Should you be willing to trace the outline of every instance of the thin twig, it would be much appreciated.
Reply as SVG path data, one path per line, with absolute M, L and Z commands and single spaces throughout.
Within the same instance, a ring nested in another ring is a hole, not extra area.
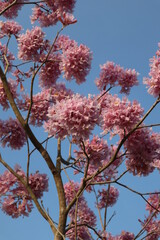
M 14 0 L 14 1 L 0 12 L 0 16 L 13 6 L 16 5 L 17 1 L 18 0 Z

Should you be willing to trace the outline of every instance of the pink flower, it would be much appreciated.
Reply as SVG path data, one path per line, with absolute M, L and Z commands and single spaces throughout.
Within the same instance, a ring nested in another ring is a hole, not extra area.
M 44 34 L 41 28 L 36 26 L 31 31 L 27 30 L 25 34 L 23 34 L 19 35 L 18 40 L 18 46 L 19 50 L 18 55 L 19 59 L 21 59 L 25 61 L 30 60 L 35 61 L 39 61 L 43 52 L 46 50 L 48 46 L 48 42 L 44 40 Z
M 160 195 L 157 193 L 153 194 L 152 193 L 148 199 L 147 199 L 150 204 L 150 206 L 147 202 L 146 209 L 147 210 L 149 211 L 149 214 L 151 214 L 156 211 L 157 208 L 157 214 L 154 216 L 157 216 L 159 214 L 160 210 Z
M 48 178 L 46 174 L 41 174 L 37 171 L 36 173 L 32 174 L 30 174 L 29 179 L 29 184 L 34 193 L 38 200 L 39 199 L 43 196 L 43 193 L 48 191 Z
M 17 22 L 13 21 L 8 21 L 4 22 L 0 21 L 0 30 L 1 28 L 0 38 L 4 37 L 6 35 L 11 36 L 9 35 L 14 35 L 16 38 L 17 36 L 20 32 L 22 29 L 21 24 L 20 26 Z
M 150 59 L 150 70 L 149 74 L 150 78 L 144 78 L 143 83 L 147 85 L 148 91 L 148 93 L 154 96 L 154 97 L 158 97 L 160 93 L 160 53 L 159 55 L 160 51 L 159 49 L 156 54 L 158 56 L 154 56 L 154 57 Z M 159 46 L 160 48 L 160 44 L 159 42 Z
M 63 25 L 64 26 L 65 26 L 76 23 L 77 21 L 77 20 L 73 18 L 75 17 L 71 14 L 64 12 L 63 13 L 58 15 L 59 22 L 60 21 Z
M 111 135 L 119 134 L 123 134 L 125 130 L 126 133 L 132 129 L 140 120 L 143 114 L 144 110 L 143 110 L 138 102 L 134 100 L 132 104 L 127 98 L 123 98 L 121 101 L 118 97 L 108 95 L 102 104 L 102 121 L 101 125 L 104 132 L 102 133 L 106 133 L 110 132 Z
M 87 154 L 90 160 L 90 163 L 95 164 L 101 164 L 99 163 L 104 160 L 109 156 L 110 158 L 110 150 L 108 145 L 106 141 L 102 138 L 101 139 L 97 136 L 93 136 L 93 137 L 90 141 L 89 139 L 84 142 L 85 147 L 85 151 Z M 79 150 L 75 150 L 74 152 L 76 156 L 76 159 L 82 159 L 86 158 L 84 151 L 82 146 L 81 145 Z
M 56 82 L 61 73 L 59 66 L 61 58 L 60 54 L 52 54 L 54 53 L 50 54 L 47 60 L 43 66 L 41 68 L 39 72 L 39 83 L 42 88 L 49 88 L 53 86 Z M 44 58 L 45 60 L 45 57 Z
M 21 8 L 23 5 L 24 4 L 17 4 L 13 6 L 3 13 L 3 16 L 7 18 L 16 18 L 18 14 L 18 12 Z M 12 0 L 0 0 L 0 12 L 2 11 L 7 7 L 14 1 Z M 24 1 L 22 0 L 18 0 L 17 3 L 21 3 Z
M 31 111 L 29 122 L 31 125 L 38 126 L 42 126 L 43 122 L 44 121 L 48 119 L 47 115 L 48 109 L 50 105 L 49 99 L 49 95 L 48 91 L 43 91 L 35 95 L 33 95 L 33 102 L 32 106 Z M 30 97 L 28 96 L 24 96 L 25 102 L 20 101 L 18 102 L 19 108 L 23 110 L 24 111 L 28 111 L 30 106 Z
M 59 19 L 58 19 L 62 14 L 62 17 L 64 12 L 68 15 L 63 17 L 64 25 L 74 23 L 74 20 L 70 17 L 69 17 L 68 13 L 72 13 L 74 8 L 75 2 L 75 0 L 67 0 L 69 1 L 63 0 L 56 0 L 54 1 L 46 0 L 46 4 L 41 3 L 33 9 L 33 13 L 31 17 L 31 23 L 34 23 L 37 19 L 39 22 L 41 27 L 47 27 L 53 25 L 55 25 Z M 46 9 L 48 10 L 43 10 Z M 47 3 L 47 7 L 46 5 Z
M 89 140 L 89 139 L 84 142 L 84 146 L 81 144 L 79 145 L 79 149 L 74 151 L 76 160 L 77 171 L 76 169 L 75 174 L 80 173 L 80 171 L 78 170 L 84 171 L 85 168 L 89 157 L 89 163 L 88 168 L 87 175 L 90 176 L 94 175 L 97 171 L 99 169 L 107 165 L 115 151 L 116 147 L 116 146 L 109 147 L 107 143 L 108 142 L 103 139 L 101 139 L 97 136 L 93 136 L 93 139 Z M 120 163 L 122 160 L 122 158 L 118 156 L 116 160 L 100 174 L 92 179 L 93 182 L 99 182 L 109 180 L 116 177 L 117 171 L 117 167 Z M 92 191 L 92 187 L 90 186 L 86 189 L 88 192 Z M 84 147 L 85 145 L 85 153 L 84 151 Z M 121 154 L 120 152 L 119 155 Z
M 61 83 L 62 84 L 59 84 L 53 85 L 53 87 L 49 89 L 45 89 L 35 95 L 33 95 L 32 100 L 33 102 L 31 110 L 29 122 L 31 125 L 38 126 L 42 126 L 43 122 L 48 120 L 48 116 L 47 115 L 49 106 L 57 101 L 60 101 L 65 98 L 72 95 L 73 93 L 70 89 L 66 89 L 65 85 Z M 30 106 L 30 98 L 28 95 L 24 95 L 23 98 L 23 100 L 18 100 L 18 104 L 19 108 L 20 109 L 24 111 L 28 111 Z
M 66 0 L 68 1 L 64 0 L 54 0 L 54 2 L 50 1 L 51 0 L 46 0 L 47 3 L 50 7 L 55 9 L 56 10 L 57 10 L 62 13 L 65 11 L 66 12 L 72 13 L 75 5 L 75 3 L 77 1 L 73 0 Z
M 49 133 L 50 136 L 53 135 L 57 137 L 63 138 L 68 135 L 69 136 L 71 135 L 74 141 L 81 141 L 79 140 L 88 138 L 95 126 L 99 121 L 99 108 L 96 101 L 93 101 L 93 99 L 80 96 L 79 94 L 75 94 L 77 95 L 73 95 L 69 98 L 67 98 L 56 103 L 56 104 L 49 108 L 48 113 L 48 117 L 49 119 L 44 125 L 45 130 Z
M 77 84 L 80 84 L 86 81 L 86 77 L 90 70 L 91 66 L 92 55 L 89 48 L 82 44 L 80 46 L 74 45 L 73 47 L 69 47 L 65 50 L 64 50 L 62 54 L 62 58 L 60 64 L 60 69 L 63 73 L 64 71 L 64 76 L 67 80 L 71 81 L 69 80 L 75 79 Z
M 148 236 L 147 235 L 146 240 L 158 240 L 160 236 L 160 220 L 156 220 L 150 219 L 151 220 L 147 219 L 147 217 L 143 223 L 141 220 L 139 220 L 146 231 Z M 148 224 L 145 223 L 148 222 Z M 149 222 L 147 221 L 149 220 Z
M 115 187 L 111 186 L 109 189 L 109 191 L 103 188 L 104 189 L 97 191 L 99 192 L 98 197 L 99 199 L 100 197 L 98 204 L 98 206 L 97 207 L 101 209 L 107 207 L 105 206 L 110 207 L 112 207 L 117 201 L 119 196 L 119 192 Z
M 91 235 L 88 228 L 83 226 L 79 227 L 77 227 L 77 234 L 76 238 L 77 237 L 76 239 L 79 240 L 83 240 L 81 239 L 86 240 L 91 240 L 94 238 L 91 238 Z M 72 227 L 69 231 L 68 230 L 66 234 L 68 239 L 71 240 L 75 240 L 75 226 L 73 224 L 73 229 Z
M 135 238 L 134 234 L 129 232 L 123 231 L 122 231 L 120 235 L 114 236 L 110 235 L 112 234 L 105 231 L 101 232 L 98 233 L 104 238 L 101 239 L 106 240 L 134 240 Z
M 58 50 L 62 50 L 62 52 L 65 52 L 67 49 L 77 47 L 77 44 L 75 40 L 71 40 L 68 36 L 64 35 L 60 35 L 57 40 L 55 44 L 55 46 L 57 49 Z
M 131 87 L 135 86 L 133 85 L 138 85 L 138 81 L 137 79 L 138 73 L 133 69 L 134 70 L 128 69 L 125 70 L 117 64 L 116 66 L 114 62 L 108 62 L 100 66 L 101 70 L 100 75 L 100 77 L 95 80 L 97 87 L 101 90 L 105 90 L 107 85 L 110 85 L 111 87 L 119 85 L 120 87 L 121 85 L 121 93 L 129 94 Z
M 2 210 L 8 215 L 12 217 L 12 218 L 16 218 L 20 216 L 28 216 L 32 209 L 33 209 L 33 205 L 32 200 L 28 192 L 24 186 L 17 179 L 14 175 L 7 170 L 1 175 L 0 176 L 0 202 Z M 48 179 L 46 174 L 39 174 L 39 172 L 34 173 L 36 174 L 31 174 L 29 177 L 29 184 L 37 199 L 41 198 L 43 196 L 43 192 L 48 191 Z M 24 172 L 19 166 L 15 166 L 15 170 L 17 174 L 24 178 L 26 181 L 26 177 Z
M 124 144 L 124 146 L 127 151 L 127 156 L 128 160 L 126 162 L 127 169 L 135 175 L 143 175 L 145 176 L 154 171 L 154 167 L 152 163 L 157 159 L 159 159 L 160 137 L 158 134 L 156 134 L 152 133 L 150 129 L 141 128 L 143 129 L 138 129 L 132 134 L 131 135 Z
M 67 237 L 72 240 L 73 239 L 75 239 L 75 230 L 74 232 L 75 226 L 75 211 L 77 211 L 77 225 L 83 223 L 83 224 L 87 223 L 90 226 L 95 227 L 96 223 L 96 217 L 94 213 L 88 206 L 83 194 L 81 194 L 78 199 L 78 208 L 76 209 L 75 205 L 72 207 L 69 213 L 69 216 L 71 220 L 71 226 L 73 226 L 73 228 L 66 233 Z M 80 187 L 79 183 L 73 182 L 75 181 L 70 181 L 64 185 L 65 193 L 67 204 L 69 204 L 74 198 Z M 89 231 L 87 227 L 83 227 L 83 226 L 77 228 L 77 234 L 78 238 L 76 239 L 81 239 L 82 236 L 83 238 L 84 239 L 90 239 L 89 236 Z
M 33 23 L 38 20 L 38 23 L 39 21 L 41 27 L 48 27 L 52 25 L 54 25 L 58 22 L 57 13 L 54 9 L 50 9 L 49 13 L 48 11 L 43 11 L 43 7 L 44 7 L 46 6 L 42 3 L 40 3 L 39 6 L 37 6 L 33 8 L 33 12 L 31 18 L 31 23 Z
M 26 142 L 26 136 L 24 131 L 22 127 L 18 121 L 16 118 L 16 120 L 11 118 L 8 120 L 3 120 L 5 121 L 0 120 L 0 133 L 1 143 L 3 147 L 11 147 L 13 149 L 19 149 L 23 147 Z

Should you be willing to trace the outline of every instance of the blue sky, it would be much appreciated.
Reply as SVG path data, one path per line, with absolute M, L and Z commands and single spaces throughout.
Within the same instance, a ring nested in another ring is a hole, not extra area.
M 140 73 L 139 78 L 139 86 L 132 89 L 130 97 L 131 100 L 135 99 L 139 100 L 146 112 L 153 103 L 155 99 L 147 93 L 146 87 L 142 84 L 143 77 L 148 75 L 149 69 L 149 60 L 155 53 L 158 48 L 158 43 L 160 40 L 160 19 L 159 15 L 160 1 L 156 0 L 152 1 L 148 0 L 79 0 L 77 2 L 74 14 L 78 21 L 76 25 L 72 25 L 65 29 L 64 33 L 68 35 L 79 43 L 86 44 L 93 52 L 93 59 L 91 71 L 87 78 L 87 82 L 80 86 L 72 82 L 66 85 L 80 93 L 86 94 L 91 93 L 97 95 L 98 91 L 94 83 L 95 78 L 99 76 L 99 65 L 111 60 L 125 68 L 134 68 Z M 54 239 L 48 225 L 39 214 L 35 208 L 28 218 L 21 218 L 14 220 L 0 212 L 0 239 L 7 240 L 22 240 L 35 239 L 42 240 L 46 239 L 49 240 Z M 137 196 L 120 187 L 120 197 L 116 206 L 109 210 L 110 215 L 116 210 L 116 215 L 112 220 L 107 230 L 115 234 L 119 234 L 122 230 L 126 230 L 137 233 L 140 228 L 138 218 L 143 219 L 145 212 L 145 202 Z M 130 174 L 123 178 L 123 182 L 137 190 L 144 192 L 159 190 L 159 174 L 156 172 L 147 178 L 133 178 Z M 17 162 L 25 168 L 26 162 L 26 150 L 20 151 L 11 151 L 8 149 L 1 149 L 2 155 L 4 159 L 13 166 Z M 48 207 L 52 216 L 57 215 L 57 210 L 58 206 L 55 198 L 57 197 L 53 183 L 50 181 L 50 192 L 45 194 L 44 201 L 46 207 Z M 39 154 L 33 153 L 31 165 L 34 172 L 38 168 L 42 172 L 47 172 L 46 166 L 41 159 Z M 30 29 L 28 14 L 30 11 L 29 7 L 25 6 L 18 19 L 26 30 L 28 26 Z M 145 123 L 156 123 L 160 122 L 159 105 Z M 59 26 L 47 29 L 47 35 L 53 39 Z M 56 158 L 56 149 L 55 142 L 52 142 L 49 150 L 53 157 Z M 44 134 L 40 134 L 39 128 L 34 130 L 39 139 L 44 139 Z M 69 147 L 63 144 L 64 155 L 66 155 Z M 4 172 L 4 168 L 0 166 L 0 173 Z M 117 89 L 113 89 L 112 93 L 118 93 Z M 1 119 L 4 113 L 0 109 Z M 94 200 L 91 206 L 94 207 Z M 160 131 L 156 127 L 155 131 Z M 91 202 L 91 196 L 89 200 Z

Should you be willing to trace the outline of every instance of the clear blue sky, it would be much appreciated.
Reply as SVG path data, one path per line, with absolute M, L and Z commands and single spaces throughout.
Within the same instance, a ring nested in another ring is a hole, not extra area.
M 68 35 L 79 43 L 85 43 L 93 52 L 93 56 L 92 69 L 87 79 L 86 83 L 78 87 L 73 83 L 67 85 L 82 94 L 94 93 L 98 93 L 94 83 L 95 78 L 99 76 L 99 65 L 109 61 L 113 61 L 125 68 L 134 68 L 140 73 L 139 78 L 140 85 L 131 91 L 130 99 L 138 99 L 146 111 L 154 103 L 154 98 L 148 95 L 145 87 L 142 83 L 143 77 L 148 75 L 149 69 L 149 60 L 155 53 L 158 47 L 157 45 L 160 40 L 160 16 L 159 14 L 160 4 L 159 0 L 96 0 L 79 0 L 77 2 L 74 14 L 78 21 L 77 24 L 67 27 L 64 33 Z M 5 240 L 29 240 L 27 239 L 49 240 L 54 239 L 48 225 L 39 214 L 35 208 L 28 218 L 21 218 L 14 220 L 0 212 L 0 239 Z M 138 218 L 143 219 L 145 211 L 145 203 L 140 198 L 124 189 L 120 188 L 120 196 L 119 201 L 116 206 L 109 211 L 109 215 L 116 211 L 116 215 L 110 224 L 108 230 L 115 234 L 119 234 L 122 230 L 126 230 L 137 233 L 140 227 L 138 222 Z M 149 191 L 159 190 L 159 174 L 156 172 L 148 178 L 134 178 L 128 174 L 124 179 L 123 182 L 137 190 L 144 192 Z M 4 159 L 13 166 L 15 162 L 21 163 L 24 168 L 26 163 L 26 150 L 20 152 L 7 149 L 1 149 L 2 155 Z M 44 202 L 46 207 L 48 207 L 52 216 L 57 215 L 57 202 L 53 199 L 57 197 L 53 186 L 50 182 L 50 192 L 46 194 Z M 38 154 L 34 154 L 32 158 L 32 170 L 40 169 L 43 172 L 47 172 L 47 168 Z M 29 11 L 29 7 L 25 6 L 18 19 L 25 28 L 30 27 L 28 24 L 29 20 L 28 15 Z M 145 123 L 156 123 L 160 122 L 159 106 L 148 119 Z M 53 39 L 58 27 L 47 30 L 47 34 Z M 54 159 L 56 155 L 54 143 L 50 150 Z M 42 133 L 40 136 L 38 129 L 35 130 L 41 140 L 45 137 Z M 64 144 L 63 148 L 65 155 L 68 150 Z M 5 170 L 0 165 L 0 174 Z M 113 92 L 117 92 L 116 88 Z M 1 110 L 0 114 L 3 115 Z

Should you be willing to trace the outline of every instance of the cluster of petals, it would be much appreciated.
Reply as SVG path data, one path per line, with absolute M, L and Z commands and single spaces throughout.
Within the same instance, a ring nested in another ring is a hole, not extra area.
M 18 121 L 19 120 L 10 118 L 9 120 L 0 120 L 0 140 L 3 147 L 11 147 L 9 148 L 17 150 L 23 147 L 26 142 L 26 135 L 22 127 Z
M 10 71 L 12 67 L 11 65 L 13 60 L 15 60 L 15 59 L 14 55 L 10 52 L 6 46 L 7 45 L 2 45 L 1 41 L 0 43 L 0 57 L 4 67 L 4 70 L 7 66 L 7 70 Z M 6 64 L 6 60 L 7 58 L 7 62 Z
M 112 236 L 111 233 L 109 233 L 105 231 L 102 233 L 101 232 L 99 233 L 103 238 L 101 239 L 106 240 L 134 240 L 135 238 L 134 234 L 126 231 L 122 231 L 120 235 Z
M 64 26 L 65 26 L 76 23 L 77 21 L 72 14 L 71 14 L 64 12 L 63 13 L 58 15 L 58 19 L 63 25 Z
M 33 209 L 33 205 L 32 200 L 29 194 L 26 189 L 20 181 L 11 173 L 7 170 L 1 175 L 0 176 L 0 202 L 1 208 L 5 213 L 13 218 L 17 218 L 20 216 L 28 216 L 32 209 Z M 31 188 L 37 199 L 41 198 L 42 197 L 44 192 L 49 190 L 48 189 L 48 179 L 46 174 L 41 174 L 38 172 L 34 173 L 36 174 L 31 174 L 29 177 L 28 181 Z M 26 177 L 24 172 L 19 166 L 15 166 L 15 172 L 19 175 L 26 180 Z
M 38 21 L 41 27 L 48 27 L 52 25 L 54 25 L 58 22 L 57 13 L 55 10 L 51 9 L 48 11 L 44 11 L 43 9 L 47 7 L 42 3 L 39 4 L 39 5 L 33 8 L 33 10 L 31 18 L 31 22 L 32 24 L 36 21 Z
M 101 126 L 105 134 L 106 133 L 110 132 L 111 135 L 118 134 L 130 131 L 140 120 L 143 114 L 143 109 L 137 101 L 135 100 L 131 103 L 126 97 L 121 100 L 117 97 L 113 95 L 112 100 L 113 101 L 108 101 L 108 102 L 104 108 L 102 108 L 102 122 Z
M 64 83 L 57 83 L 54 85 L 51 86 L 53 87 L 49 87 L 51 88 L 47 90 L 50 98 L 50 102 L 52 103 L 56 103 L 57 101 L 60 102 L 62 100 L 68 99 L 70 97 L 74 94 L 72 90 L 71 89 L 67 89 Z
M 54 1 L 46 0 L 46 3 L 40 3 L 35 7 L 33 8 L 33 12 L 31 18 L 31 23 L 33 23 L 36 21 L 38 21 L 41 27 L 47 27 L 53 25 L 54 25 L 60 20 L 59 17 L 61 16 L 64 18 L 60 18 L 63 20 L 64 25 L 69 24 L 71 24 L 71 20 L 74 24 L 74 21 L 68 14 L 73 12 L 74 7 L 75 3 L 75 0 L 70 0 L 66 1 L 62 0 L 58 0 Z M 66 16 L 62 16 L 65 12 Z
M 59 66 L 61 58 L 60 54 L 56 54 L 52 53 L 53 54 L 50 54 L 45 63 L 41 68 L 39 72 L 39 84 L 41 88 L 49 88 L 53 86 L 56 82 L 58 78 L 61 74 L 61 72 Z
M 104 189 L 103 187 L 103 189 L 98 191 L 98 199 L 99 197 L 97 207 L 100 209 L 107 207 L 112 207 L 117 201 L 119 196 L 119 192 L 117 188 L 116 190 L 116 188 L 112 186 L 108 189 Z
M 3 84 L 0 78 L 0 104 L 3 108 L 3 110 L 7 110 L 9 108 L 9 104 L 5 91 L 3 87 Z M 15 100 L 18 96 L 18 95 L 16 91 L 17 90 L 17 86 L 16 82 L 11 79 L 8 79 L 8 84 L 13 97 Z
M 86 240 L 92 240 L 93 238 L 91 237 L 91 233 L 90 233 L 88 228 L 84 226 L 77 226 L 77 232 L 75 236 L 75 226 L 73 225 L 71 229 L 68 231 L 67 231 L 66 235 L 69 240 L 73 240 L 77 239 L 78 240 L 83 240 L 81 239 Z
M 159 159 L 160 138 L 159 134 L 152 133 L 150 129 L 144 128 L 140 128 L 142 129 L 138 129 L 133 133 L 132 133 L 124 144 L 124 146 L 127 151 L 127 157 L 126 166 L 128 170 L 134 174 L 132 175 L 143 175 L 145 176 L 152 172 L 155 168 L 154 169 L 153 162 L 158 159 Z
M 60 35 L 57 39 L 55 45 L 56 49 L 58 50 L 62 50 L 62 52 L 64 52 L 69 48 L 73 48 L 77 46 L 77 45 L 76 41 L 69 38 L 68 36 L 64 35 Z
M 82 193 L 78 199 L 78 208 L 75 207 L 75 205 L 72 207 L 69 213 L 69 216 L 72 224 L 69 226 L 74 227 L 67 231 L 67 236 L 70 240 L 75 239 L 75 230 L 74 232 L 75 224 L 75 211 L 77 211 L 77 227 L 79 223 L 80 224 L 86 224 L 90 226 L 95 227 L 96 221 L 96 217 L 94 213 L 88 206 L 83 194 Z M 74 199 L 80 187 L 79 183 L 73 182 L 75 181 L 70 181 L 64 185 L 65 194 L 67 203 L 68 204 Z M 89 232 L 87 227 L 84 227 L 82 226 L 77 228 L 77 239 L 90 239 L 89 236 Z M 81 238 L 84 237 L 86 238 Z
M 88 47 L 82 44 L 81 43 L 79 47 L 77 44 L 73 44 L 75 45 L 72 47 L 71 46 L 62 52 L 61 62 L 60 63 L 60 68 L 61 72 L 64 72 L 64 76 L 67 80 L 71 81 L 69 80 L 75 79 L 77 84 L 80 84 L 86 81 L 86 77 L 88 74 L 91 68 L 92 53 Z
M 23 0 L 19 0 L 16 2 L 21 4 L 16 4 L 13 6 L 7 9 L 3 14 L 3 16 L 10 19 L 13 18 L 17 17 L 18 13 L 18 12 L 21 8 L 23 4 L 22 5 Z M 11 4 L 15 1 L 11 0 L 0 0 L 0 12 L 4 10 Z
M 45 35 L 44 33 L 40 27 L 36 26 L 37 27 L 33 27 L 32 30 L 27 30 L 25 34 L 20 34 L 17 40 L 18 40 L 18 55 L 19 59 L 26 61 L 29 60 L 36 61 L 40 61 L 41 55 L 47 50 L 48 46 L 48 41 L 43 39 Z
M 54 8 L 60 12 L 63 12 L 61 13 L 65 12 L 72 13 L 74 9 L 75 3 L 77 1 L 73 0 L 66 0 L 68 1 L 64 0 L 53 0 L 55 1 L 46 0 L 46 2 L 50 7 Z
M 69 215 L 71 219 L 72 222 L 74 222 L 75 216 L 75 211 L 77 211 L 77 223 L 88 223 L 89 225 L 94 227 L 96 223 L 96 217 L 92 210 L 88 207 L 87 202 L 84 197 L 82 193 L 78 198 L 78 208 L 76 209 L 75 205 L 72 207 L 69 213 Z M 72 181 L 68 182 L 69 183 L 64 184 L 64 188 L 66 200 L 67 204 L 70 204 L 71 202 L 75 197 L 80 188 L 80 184 L 76 182 Z
M 30 124 L 37 127 L 42 126 L 43 122 L 48 120 L 48 116 L 47 115 L 49 106 L 52 104 L 62 100 L 63 99 L 67 98 L 67 97 L 72 95 L 74 93 L 69 89 L 67 89 L 63 83 L 58 83 L 60 84 L 53 85 L 52 88 L 48 89 L 44 89 L 40 92 L 32 96 L 32 104 L 29 121 Z M 28 111 L 29 110 L 31 101 L 29 96 L 27 95 L 23 95 L 23 99 L 22 100 L 18 100 L 18 105 L 20 110 L 24 111 Z
M 8 36 L 14 35 L 16 38 L 22 29 L 22 26 L 17 23 L 18 22 L 12 21 L 8 21 L 4 22 L 0 21 L 0 30 L 1 30 L 0 34 L 0 38 L 2 38 L 7 35 Z
M 121 93 L 129 94 L 130 90 L 133 86 L 138 85 L 138 81 L 137 79 L 138 73 L 137 73 L 134 68 L 133 70 L 129 69 L 124 70 L 123 68 L 118 65 L 114 65 L 116 64 L 113 62 L 109 62 L 109 61 L 104 64 L 105 65 L 100 66 L 101 69 L 99 78 L 97 78 L 95 82 L 96 82 L 97 87 L 101 90 L 105 90 L 108 85 L 112 87 L 117 85 L 121 87 Z
M 70 97 L 60 101 L 61 102 L 56 102 L 56 104 L 52 106 L 48 109 L 48 116 L 49 120 L 48 121 L 44 123 L 44 127 L 50 136 L 53 135 L 56 137 L 60 137 L 62 139 L 67 136 L 72 136 L 73 141 L 80 141 L 88 138 L 95 126 L 95 125 L 99 123 L 99 108 L 96 101 L 95 101 L 90 97 L 85 97 L 78 94 L 75 94 Z
M 44 121 L 48 119 L 47 114 L 50 103 L 49 100 L 49 96 L 48 92 L 44 91 L 41 92 L 36 94 L 32 96 L 32 105 L 31 109 L 29 122 L 31 125 L 38 126 L 42 126 L 43 122 Z M 31 101 L 29 96 L 27 95 L 22 98 L 24 98 L 23 101 L 19 101 L 18 104 L 19 108 L 24 111 L 28 111 L 30 107 Z
M 84 143 L 85 149 L 85 153 L 84 152 L 83 146 L 79 149 L 74 151 L 75 155 L 76 155 L 76 159 L 82 160 L 87 157 L 85 155 L 85 154 L 86 153 L 91 162 L 94 164 L 101 162 L 101 161 L 106 159 L 109 155 L 110 158 L 110 151 L 109 147 L 107 143 L 103 138 L 99 138 L 99 137 L 94 135 L 92 139 L 91 140 L 87 139 Z
M 160 220 L 154 220 L 149 218 L 151 217 L 147 218 L 146 218 L 143 223 L 141 220 L 139 220 L 146 231 L 147 233 L 147 235 L 145 239 L 148 240 L 158 240 L 160 236 Z
M 116 149 L 116 146 L 109 147 L 107 143 L 103 138 L 99 138 L 98 136 L 93 136 L 93 137 L 90 141 L 89 139 L 84 142 L 84 145 L 80 144 L 79 149 L 74 151 L 75 155 L 76 161 L 77 170 L 75 170 L 75 174 L 76 174 L 80 172 L 80 170 L 84 170 L 87 164 L 88 172 L 87 170 L 87 175 L 90 176 L 94 175 L 97 171 L 99 169 L 105 166 L 107 166 Z M 122 159 L 122 158 L 118 156 L 118 158 L 108 167 L 105 168 L 103 172 L 92 179 L 92 185 L 93 183 L 94 182 L 99 182 L 109 180 L 116 177 L 117 173 L 117 166 L 121 163 Z M 86 191 L 90 191 L 93 189 L 89 186 Z M 88 162 L 88 158 L 89 160 L 89 165 Z
M 151 214 L 157 210 L 157 214 L 156 215 L 160 212 L 160 194 L 156 193 L 155 194 L 151 194 L 149 198 L 147 200 L 150 204 L 147 203 L 146 208 L 146 210 L 148 210 L 150 214 Z
M 154 97 L 158 97 L 160 94 L 160 51 L 157 51 L 156 56 L 154 56 L 154 57 L 150 59 L 150 70 L 149 75 L 150 77 L 148 78 L 144 78 L 143 83 L 147 85 L 148 91 L 148 93 L 154 96 Z M 160 42 L 159 44 L 159 49 L 160 47 Z

